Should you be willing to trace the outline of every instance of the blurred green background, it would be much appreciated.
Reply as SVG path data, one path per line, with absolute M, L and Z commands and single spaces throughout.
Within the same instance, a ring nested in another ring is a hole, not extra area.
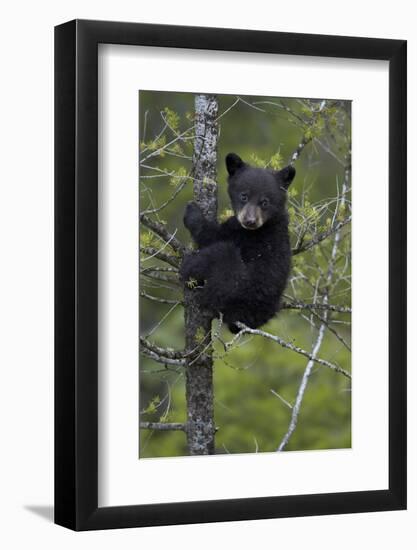
M 221 344 L 217 342 L 214 366 L 215 422 L 219 429 L 216 435 L 216 453 L 238 453 L 274 451 L 287 431 L 292 410 L 272 392 L 277 393 L 290 403 L 294 402 L 307 359 L 264 338 L 245 336 L 240 346 L 224 355 Z M 246 161 L 260 164 L 273 158 L 285 166 L 305 133 L 305 128 L 281 106 L 282 102 L 301 117 L 308 117 L 297 98 L 243 97 L 236 104 L 237 96 L 219 95 L 219 121 L 218 164 L 219 217 L 229 208 L 224 160 L 227 153 L 236 152 Z M 310 378 L 302 405 L 297 428 L 291 438 L 286 450 L 303 450 L 345 448 L 351 446 L 351 393 L 349 379 L 316 364 Z M 195 95 L 191 93 L 141 91 L 139 95 L 139 114 L 141 159 L 192 125 Z M 144 421 L 184 422 L 186 418 L 184 378 L 182 370 L 166 370 L 163 365 L 140 356 L 140 418 Z M 308 200 L 313 205 L 336 195 L 344 174 L 343 166 L 336 158 L 313 140 L 305 148 L 296 164 L 297 174 L 292 186 L 292 196 L 301 202 Z M 188 173 L 191 167 L 192 139 L 176 143 L 169 154 L 155 155 L 140 167 L 140 211 L 160 205 L 174 193 L 179 180 L 145 167 L 150 166 L 179 176 Z M 181 305 L 161 304 L 140 298 L 140 331 L 158 345 L 180 349 L 184 347 L 183 312 Z M 311 325 L 314 320 L 308 312 L 285 310 L 262 328 L 310 351 L 318 330 Z M 140 430 L 140 458 L 187 455 L 185 436 L 182 432 Z M 186 244 L 190 244 L 190 237 L 182 222 L 184 207 L 192 197 L 191 181 L 167 207 L 157 213 L 157 219 L 166 223 L 168 229 Z M 331 332 L 327 331 L 319 356 L 333 362 L 350 371 L 351 353 Z M 348 262 L 348 275 L 329 298 L 332 304 L 350 305 L 350 237 L 348 233 L 343 240 L 340 262 Z M 142 278 L 141 289 L 152 295 L 174 300 L 181 297 L 181 288 L 174 285 L 160 286 Z M 343 117 L 334 128 L 322 128 L 320 138 L 322 143 L 327 143 L 326 132 L 346 133 L 334 141 L 336 145 L 350 135 L 350 118 Z M 309 263 L 308 256 L 315 253 L 316 262 L 326 265 L 330 241 L 312 251 L 295 257 L 294 264 Z M 346 341 L 350 341 L 350 315 L 336 313 L 337 329 Z M 297 284 L 297 297 L 311 302 L 311 288 Z M 142 266 L 167 266 L 154 258 L 142 259 Z M 141 242 L 147 243 L 153 237 L 146 228 L 141 227 Z M 158 138 L 164 124 L 161 112 L 174 128 L 174 133 L 168 129 Z M 221 339 L 230 341 L 232 336 L 226 327 L 221 328 Z M 328 210 L 322 216 L 329 218 Z

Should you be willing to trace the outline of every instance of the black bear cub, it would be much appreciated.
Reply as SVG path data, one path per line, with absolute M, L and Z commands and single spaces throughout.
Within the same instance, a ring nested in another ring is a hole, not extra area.
M 291 165 L 277 171 L 249 166 L 235 153 L 229 153 L 226 158 L 228 176 L 228 191 L 235 215 L 222 224 L 207 221 L 196 203 L 191 202 L 187 205 L 184 217 L 184 224 L 200 249 L 185 256 L 180 271 L 181 280 L 190 287 L 194 287 L 201 305 L 216 314 L 222 313 L 225 321 L 233 333 L 238 332 L 237 322 L 241 322 L 252 328 L 256 328 L 264 324 L 279 311 L 281 296 L 285 288 L 290 270 L 291 254 L 288 229 L 288 216 L 286 206 L 287 190 L 295 175 L 295 170 Z

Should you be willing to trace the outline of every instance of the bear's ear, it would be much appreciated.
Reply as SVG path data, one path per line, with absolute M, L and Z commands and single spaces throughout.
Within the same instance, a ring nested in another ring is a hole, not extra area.
M 226 160 L 226 164 L 227 170 L 230 176 L 233 176 L 236 172 L 236 171 L 245 166 L 245 164 L 242 160 L 237 154 L 233 153 L 229 153 L 226 157 L 225 162 Z
M 284 168 L 279 171 L 275 172 L 276 177 L 279 184 L 286 190 L 294 179 L 296 172 L 295 168 L 291 165 L 288 165 L 288 166 Z

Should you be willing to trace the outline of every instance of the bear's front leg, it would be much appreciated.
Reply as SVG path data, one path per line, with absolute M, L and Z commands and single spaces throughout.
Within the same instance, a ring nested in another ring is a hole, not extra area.
M 189 231 L 193 239 L 199 247 L 207 246 L 217 240 L 219 227 L 217 222 L 211 222 L 206 219 L 201 209 L 196 202 L 192 201 L 187 204 L 184 215 L 184 225 Z

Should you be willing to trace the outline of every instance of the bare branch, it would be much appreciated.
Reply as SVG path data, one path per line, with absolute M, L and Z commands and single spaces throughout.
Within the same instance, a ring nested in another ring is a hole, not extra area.
M 313 368 L 316 357 L 322 343 L 326 326 L 323 322 L 320 327 L 318 336 L 312 351 L 311 356 L 303 375 L 294 406 L 293 405 L 290 424 L 288 430 L 284 436 L 277 450 L 279 452 L 283 451 L 289 440 L 297 425 L 298 418 L 301 405 L 307 384 Z
M 310 249 L 314 246 L 318 244 L 333 234 L 337 232 L 351 221 L 352 216 L 348 216 L 348 217 L 338 223 L 325 232 L 315 235 L 312 239 L 305 243 L 300 245 L 292 250 L 292 256 L 296 255 Z
M 140 422 L 140 429 L 158 430 L 163 431 L 170 431 L 168 430 L 177 431 L 186 431 L 186 425 L 183 423 L 178 423 L 156 422 Z
M 174 267 L 164 266 L 149 266 L 151 267 L 142 268 L 140 269 L 140 273 L 144 275 L 155 272 L 166 273 L 178 274 L 178 269 Z
M 141 336 L 140 341 L 141 345 L 148 349 L 148 350 L 153 351 L 161 355 L 175 359 L 180 359 L 184 357 L 184 353 L 181 351 L 177 351 L 170 348 L 164 348 L 160 347 L 155 344 L 150 342 L 145 338 Z
M 165 242 L 169 242 L 170 247 L 172 248 L 181 255 L 182 255 L 185 250 L 184 246 L 174 235 L 170 233 L 164 225 L 150 218 L 143 213 L 140 216 L 140 222 L 142 223 L 149 229 L 164 240 Z
M 322 318 L 316 314 L 322 320 L 315 343 L 312 350 L 310 359 L 305 369 L 297 394 L 296 400 L 293 408 L 289 427 L 280 444 L 277 450 L 279 452 L 283 451 L 296 427 L 300 410 L 307 384 L 313 368 L 314 362 L 322 344 L 326 327 L 328 327 L 329 310 L 325 310 Z M 331 256 L 328 266 L 326 286 L 323 299 L 323 303 L 327 304 L 331 285 L 334 274 L 334 269 L 336 261 L 338 248 L 341 236 L 340 229 L 335 233 Z M 350 167 L 346 167 L 341 197 L 336 207 L 335 216 L 340 206 L 344 206 L 348 183 L 350 176 Z
M 301 153 L 307 144 L 311 142 L 313 138 L 308 138 L 304 135 L 299 144 L 293 153 L 290 160 L 290 164 L 292 164 L 296 162 L 299 158 Z
M 140 349 L 140 353 L 145 356 L 155 361 L 165 365 L 182 366 L 186 365 L 185 364 L 185 360 L 181 359 L 171 359 L 167 357 L 161 356 L 141 346 Z
M 171 197 L 159 206 L 152 209 L 148 209 L 144 211 L 141 213 L 141 217 L 146 215 L 147 214 L 157 213 L 158 212 L 164 208 L 169 204 L 174 201 L 177 196 L 182 190 L 186 185 L 188 183 L 187 179 L 194 179 L 190 176 L 182 176 L 181 178 L 182 180 L 175 189 Z
M 243 99 L 239 96 L 238 97 L 238 98 L 240 101 L 253 109 L 254 109 L 258 111 L 266 113 L 265 112 L 265 110 L 256 106 L 254 103 L 251 103 Z
M 145 338 L 141 336 L 140 339 L 140 351 L 145 355 L 151 358 L 160 363 L 172 365 L 181 366 L 185 364 L 184 353 L 181 351 L 177 351 L 170 348 L 164 348 L 160 347 L 155 344 L 150 342 Z
M 331 326 L 329 321 L 314 311 L 311 313 L 321 321 L 321 323 L 325 324 L 327 329 L 345 346 L 348 351 L 351 351 L 351 348 L 348 342 Z
M 140 291 L 140 296 L 149 300 L 163 304 L 168 304 L 170 305 L 179 304 L 183 303 L 179 300 L 171 299 L 160 298 L 149 294 L 144 291 Z
M 216 122 L 217 122 L 232 109 L 240 102 L 240 98 L 238 96 L 237 99 L 233 102 L 234 103 L 230 106 L 217 117 Z
M 279 107 L 279 108 L 284 110 L 292 116 L 305 127 L 307 125 L 307 123 L 301 116 L 291 109 L 288 106 L 281 102 L 276 101 L 278 102 L 267 101 L 263 100 L 265 101 L 258 101 L 253 103 L 253 105 L 265 104 L 269 105 L 273 105 Z
M 143 247 L 141 245 L 140 250 L 148 256 L 141 261 L 145 261 L 155 257 L 169 264 L 174 267 L 178 268 L 180 264 L 180 259 L 165 252 L 161 249 L 157 249 L 153 247 Z
M 194 129 L 194 125 L 193 125 L 180 134 L 177 134 L 176 137 L 167 143 L 163 145 L 159 148 L 155 150 L 148 154 L 145 158 L 141 159 L 140 165 L 141 163 L 141 165 L 148 160 L 153 157 L 158 156 L 167 148 L 173 145 L 176 141 L 181 140 L 183 141 L 189 139 L 194 139 L 194 136 L 189 136 L 185 137 L 187 133 Z M 143 155 L 143 150 L 142 153 Z
M 166 122 L 165 125 L 164 125 L 159 133 L 160 134 L 157 134 L 153 141 L 155 141 L 155 142 L 162 136 L 165 131 L 167 127 L 167 126 Z M 144 147 L 146 148 L 142 149 L 141 154 L 143 154 L 150 149 L 148 148 L 150 147 Z
M 299 158 L 301 153 L 304 149 L 313 139 L 313 134 L 307 135 L 307 131 L 303 136 L 299 144 L 293 153 L 290 160 L 290 164 L 294 164 Z M 313 128 L 316 123 L 318 119 L 319 114 L 322 112 L 326 105 L 326 100 L 323 100 L 316 111 L 314 111 L 313 115 L 309 124 L 305 124 L 310 128 Z
M 170 373 L 183 374 L 181 365 L 177 367 L 166 365 L 168 364 L 164 364 L 164 367 L 159 369 L 152 368 L 150 369 L 145 369 L 140 371 L 140 374 L 150 374 L 152 375 L 165 373 L 164 374 Z
M 351 375 L 348 371 L 326 360 L 315 357 L 313 354 L 291 343 L 284 340 L 278 336 L 272 334 L 258 329 L 252 329 L 239 322 L 235 324 L 242 330 L 232 339 L 228 346 L 230 348 L 239 336 L 247 333 L 264 337 L 273 341 L 285 348 L 293 351 L 308 358 L 309 359 L 319 364 L 327 367 L 345 376 L 350 379 Z
M 148 279 L 152 280 L 153 283 L 158 282 L 160 287 L 164 287 L 162 283 L 166 283 L 169 285 L 173 285 L 174 289 L 183 288 L 177 276 L 170 276 L 169 274 L 165 275 L 166 274 L 160 272 L 155 269 L 148 268 L 142 271 L 141 269 L 141 274 Z M 171 288 L 168 286 L 165 285 L 165 288 Z
M 314 140 L 316 142 L 322 147 L 322 149 L 335 159 L 336 161 L 337 162 L 344 167 L 345 165 L 344 163 L 327 145 L 322 142 L 319 138 L 315 137 Z
M 270 392 L 281 400 L 288 408 L 293 409 L 293 406 L 279 394 L 274 390 L 272 389 L 270 389 Z
M 297 301 L 298 302 L 283 302 L 280 309 L 308 310 L 326 310 L 341 313 L 351 313 L 352 311 L 351 307 L 346 306 L 342 306 L 320 303 L 305 303 Z

